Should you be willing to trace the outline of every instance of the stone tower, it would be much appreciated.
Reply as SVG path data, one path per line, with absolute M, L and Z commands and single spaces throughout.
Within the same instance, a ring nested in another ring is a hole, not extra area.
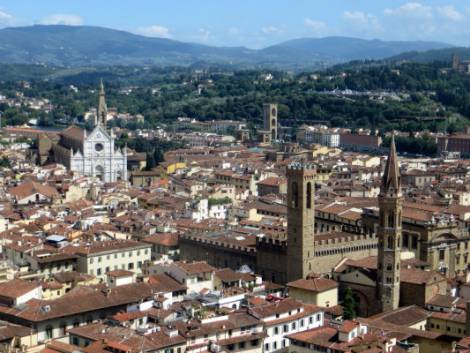
M 456 71 L 459 71 L 460 65 L 460 59 L 458 55 L 454 53 L 452 57 L 452 69 Z
M 101 124 L 102 126 L 106 127 L 107 121 L 107 107 L 105 97 L 105 92 L 103 82 L 101 79 L 100 85 L 99 102 L 95 125 Z
M 278 130 L 277 128 L 278 124 L 277 119 L 278 113 L 277 104 L 264 104 L 263 107 L 263 116 L 264 120 L 263 129 L 270 132 L 270 138 L 271 142 L 272 142 L 278 139 Z
M 380 302 L 381 312 L 386 311 L 393 310 L 399 307 L 400 277 L 400 257 L 402 226 L 402 217 L 403 199 L 398 160 L 395 145 L 394 137 L 392 135 L 390 150 L 383 177 L 379 197 L 378 195 L 379 209 L 378 246 L 378 269 L 377 274 L 378 298 Z
M 315 222 L 314 205 L 314 199 L 315 183 L 314 181 L 315 171 L 312 166 L 294 163 L 287 167 L 287 206 L 288 228 L 287 251 L 287 281 L 290 282 L 301 278 L 305 278 L 310 272 L 314 271 L 313 265 L 314 253 L 314 226 Z

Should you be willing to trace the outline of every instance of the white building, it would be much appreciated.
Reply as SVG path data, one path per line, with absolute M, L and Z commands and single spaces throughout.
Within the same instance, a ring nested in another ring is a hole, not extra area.
M 116 149 L 114 138 L 106 129 L 107 113 L 103 86 L 101 86 L 99 105 L 97 117 L 95 120 L 95 127 L 90 133 L 76 126 L 71 126 L 60 133 L 60 139 L 59 143 L 53 146 L 53 156 L 55 161 L 64 165 L 70 170 L 75 172 L 81 176 L 95 177 L 105 182 L 114 182 L 120 180 L 127 180 L 127 153 L 126 149 Z

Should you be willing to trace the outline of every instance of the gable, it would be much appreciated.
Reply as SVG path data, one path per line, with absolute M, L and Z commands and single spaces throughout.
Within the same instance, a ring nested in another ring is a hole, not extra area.
M 87 135 L 86 141 L 92 141 L 96 142 L 97 141 L 108 142 L 112 140 L 111 136 L 108 133 L 105 129 L 105 128 L 100 125 L 97 125 L 88 136 Z
M 343 274 L 340 275 L 339 280 L 341 282 L 358 284 L 366 286 L 375 287 L 376 285 L 375 281 L 373 280 L 359 269 L 356 269 L 351 272 Z

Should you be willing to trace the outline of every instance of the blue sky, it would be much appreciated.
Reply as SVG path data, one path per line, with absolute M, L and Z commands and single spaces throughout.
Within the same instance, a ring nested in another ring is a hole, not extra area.
M 40 24 L 93 25 L 120 29 L 155 37 L 164 37 L 213 45 L 237 46 L 241 45 L 254 48 L 262 47 L 289 39 L 303 37 L 321 37 L 331 35 L 341 35 L 392 40 L 428 40 L 443 41 L 460 45 L 470 46 L 470 0 L 434 0 L 428 1 L 370 0 L 168 0 L 0 0 L 0 27 Z

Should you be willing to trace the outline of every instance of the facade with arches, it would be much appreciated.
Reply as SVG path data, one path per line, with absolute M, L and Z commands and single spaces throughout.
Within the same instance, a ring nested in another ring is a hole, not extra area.
M 101 86 L 98 113 L 100 118 L 95 119 L 96 124 L 91 133 L 77 126 L 71 126 L 60 133 L 60 137 L 59 142 L 52 147 L 53 158 L 55 162 L 63 164 L 70 170 L 81 176 L 95 177 L 104 182 L 115 182 L 121 180 L 127 180 L 127 153 L 126 149 L 119 149 L 115 148 L 115 143 L 114 136 L 108 133 L 106 126 L 106 106 L 103 86 Z

